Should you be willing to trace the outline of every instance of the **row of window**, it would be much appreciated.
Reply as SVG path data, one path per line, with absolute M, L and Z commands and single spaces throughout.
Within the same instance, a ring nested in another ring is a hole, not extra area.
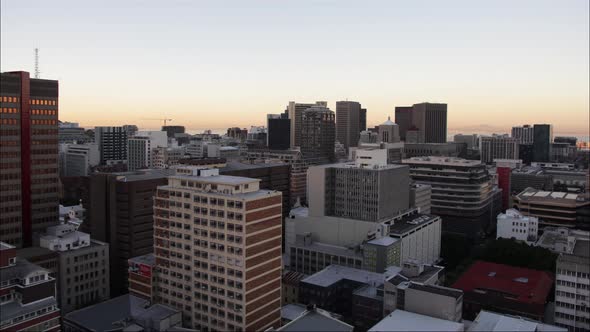
M 7 108 L 3 107 L 1 108 L 0 109 L 0 113 L 9 114 L 15 114 L 19 113 L 19 109 L 15 108 Z
M 585 301 L 589 297 L 580 294 L 576 294 L 568 292 L 562 291 L 557 290 L 556 293 L 557 296 L 561 296 Z
M 575 305 L 571 303 L 562 302 L 560 301 L 556 301 L 556 306 L 574 310 L 583 311 L 590 313 L 590 306 L 580 305 Z
M 577 283 L 563 280 L 557 279 L 556 284 L 558 285 L 570 287 L 574 288 L 585 289 L 590 289 L 590 285 L 583 283 Z
M 34 119 L 30 122 L 34 125 L 57 125 L 57 120 L 35 119 Z
M 555 317 L 558 318 L 563 318 L 568 320 L 581 322 L 586 323 L 590 323 L 590 318 L 588 318 L 581 316 L 576 316 L 556 311 L 555 313 Z
M 11 319 L 3 320 L 0 324 L 0 328 L 7 325 L 10 325 L 35 318 L 36 317 L 42 316 L 48 313 L 54 312 L 54 311 L 58 310 L 57 305 L 50 305 L 52 306 L 45 307 L 33 312 L 31 312 L 15 317 Z
M 589 278 L 590 274 L 582 272 L 572 271 L 570 270 L 557 268 L 557 274 L 560 274 L 570 276 L 576 276 L 579 278 Z
M 36 115 L 49 115 L 53 116 L 57 115 L 57 110 L 49 110 L 39 109 L 41 110 L 34 109 L 36 110 L 31 110 L 31 114 Z
M 30 102 L 30 104 L 35 105 L 46 105 L 55 106 L 57 105 L 57 101 L 55 100 L 51 100 L 35 99 L 31 99 Z
M 17 103 L 19 100 L 19 98 L 18 97 L 2 96 L 0 99 L 1 102 Z

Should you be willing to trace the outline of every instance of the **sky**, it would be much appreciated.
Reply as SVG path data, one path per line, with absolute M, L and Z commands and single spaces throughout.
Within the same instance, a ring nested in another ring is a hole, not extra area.
M 185 125 L 188 129 L 264 125 L 267 113 L 281 113 L 289 101 L 308 102 L 325 99 L 333 111 L 337 100 L 358 100 L 368 111 L 368 125 L 376 125 L 393 116 L 393 108 L 421 102 L 442 102 L 448 104 L 448 130 L 469 133 L 481 131 L 508 132 L 511 126 L 529 123 L 553 123 L 555 132 L 588 135 L 589 111 L 589 0 L 564 0 L 474 1 L 470 0 L 358 1 L 59 1 L 1 0 L 0 5 L 0 71 L 24 70 L 34 73 L 34 49 L 39 48 L 41 78 L 60 80 L 60 120 L 78 122 L 84 126 L 136 124 L 141 128 L 158 128 L 162 122 L 151 119 L 172 118 L 170 124 Z

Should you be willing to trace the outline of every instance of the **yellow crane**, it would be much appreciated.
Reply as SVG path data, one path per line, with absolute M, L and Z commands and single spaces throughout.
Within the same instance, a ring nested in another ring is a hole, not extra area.
M 153 118 L 144 118 L 140 120 L 154 120 L 163 121 L 164 126 L 166 126 L 168 121 L 172 121 L 172 119 L 164 118 L 157 118 L 159 119 Z

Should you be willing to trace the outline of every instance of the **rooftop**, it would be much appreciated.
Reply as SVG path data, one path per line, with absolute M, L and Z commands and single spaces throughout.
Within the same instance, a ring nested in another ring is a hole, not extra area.
M 481 161 L 477 160 L 469 160 L 460 158 L 450 157 L 428 156 L 423 157 L 414 157 L 402 160 L 402 163 L 407 164 L 421 164 L 438 165 L 459 166 L 463 166 L 467 167 L 478 166 L 482 165 Z
M 281 317 L 282 319 L 291 321 L 294 320 L 303 314 L 307 309 L 305 305 L 299 304 L 288 304 L 281 307 Z
M 156 265 L 155 264 L 155 257 L 153 253 L 149 253 L 151 254 L 147 254 L 130 258 L 129 261 L 138 264 L 142 264 L 152 266 Z
M 440 221 L 440 217 L 433 215 L 417 213 L 413 213 L 404 216 L 398 219 L 394 220 L 392 225 L 389 226 L 389 231 L 390 235 L 394 235 L 403 234 L 411 231 L 417 228 L 434 220 L 439 219 Z
M 336 168 L 355 169 L 378 170 L 385 170 L 405 168 L 408 166 L 404 165 L 396 164 L 374 165 L 366 166 L 362 166 L 354 162 L 345 162 L 347 163 L 342 163 L 328 164 L 313 166 L 309 168 Z
M 447 296 L 457 299 L 463 296 L 463 291 L 457 289 L 446 287 L 436 285 L 420 284 L 416 283 L 412 283 L 409 287 L 410 289 L 414 289 L 435 294 Z
M 118 181 L 127 182 L 149 180 L 166 178 L 174 174 L 176 172 L 172 169 L 147 169 L 131 172 L 127 172 L 111 173 L 116 176 Z
M 199 182 L 212 183 L 226 185 L 232 185 L 249 184 L 255 182 L 260 182 L 260 180 L 246 177 L 225 175 L 198 176 L 186 175 L 177 175 L 179 174 L 170 176 L 170 178 L 189 180 Z
M 2 242 L 0 242 L 0 250 L 4 250 L 11 249 L 17 248 L 16 247 L 6 243 Z
M 23 259 L 17 257 L 15 265 L 10 266 L 0 269 L 0 280 L 22 279 L 34 272 L 44 272 L 49 273 L 49 271 L 39 266 L 29 262 L 27 260 Z
M 590 241 L 582 240 L 577 240 L 574 247 L 573 254 L 582 257 L 590 257 Z
M 305 276 L 304 274 L 299 272 L 286 270 L 283 274 L 282 280 L 283 284 L 298 285 L 298 284 Z
M 551 290 L 554 280 L 553 275 L 547 272 L 482 261 L 476 261 L 451 287 L 463 290 L 465 292 L 471 292 L 478 289 L 486 291 L 490 290 L 502 292 L 510 294 L 514 296 L 516 301 L 523 303 L 538 304 L 544 304 Z
M 332 314 L 324 310 L 316 308 L 307 310 L 290 322 L 277 329 L 277 331 L 310 332 L 314 331 L 323 332 L 332 332 L 336 331 L 349 332 L 353 331 L 354 327 L 348 324 L 343 322 L 332 316 Z
M 468 332 L 485 331 L 523 331 L 530 332 L 553 331 L 566 331 L 568 329 L 546 324 L 518 316 L 506 315 L 488 311 L 482 310 L 471 324 L 467 330 Z
M 52 305 L 57 305 L 56 298 L 52 296 L 46 298 L 24 306 L 16 301 L 12 301 L 5 304 L 0 305 L 0 321 L 8 320 L 22 315 L 28 313 L 33 313 L 39 309 Z
M 126 294 L 121 296 L 66 314 L 64 319 L 70 321 L 90 330 L 100 331 L 104 331 L 122 327 L 121 322 L 132 324 L 133 322 L 143 326 L 151 322 L 165 319 L 177 313 L 177 310 L 158 304 L 147 307 L 145 307 L 147 301 L 129 294 Z
M 403 282 L 411 281 L 419 283 L 425 283 L 434 276 L 441 272 L 445 268 L 441 266 L 431 265 L 423 265 L 423 271 L 417 276 L 413 277 L 409 277 L 404 275 L 403 271 L 396 275 L 389 277 L 387 280 L 395 285 L 398 285 Z
M 370 332 L 395 331 L 464 331 L 464 324 L 450 321 L 410 312 L 402 310 L 395 310 L 367 331 Z
M 378 273 L 337 265 L 329 265 L 329 266 L 314 274 L 301 280 L 303 282 L 322 287 L 327 287 L 332 285 L 343 279 L 376 286 L 383 283 L 385 279 L 397 274 L 401 272 L 401 268 L 393 266 L 389 267 L 384 273 Z
M 261 163 L 263 162 L 255 163 L 231 162 L 227 162 L 226 166 L 220 169 L 220 173 L 236 171 L 245 170 L 256 169 L 260 169 L 276 167 L 288 167 L 288 164 L 280 162 L 269 162 Z
M 538 202 L 540 201 L 551 204 L 552 203 L 574 205 L 581 202 L 588 201 L 587 195 L 574 193 L 563 192 L 549 191 L 545 191 L 534 189 L 529 187 L 517 195 L 516 196 L 519 200 L 524 201 L 534 201 Z
M 388 237 L 390 236 L 383 236 L 385 237 L 378 238 L 367 242 L 367 244 L 382 246 L 389 246 L 398 241 L 399 241 L 399 239 Z

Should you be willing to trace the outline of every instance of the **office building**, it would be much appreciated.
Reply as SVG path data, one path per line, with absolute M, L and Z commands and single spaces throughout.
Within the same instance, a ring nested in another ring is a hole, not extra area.
M 175 138 L 177 134 L 184 134 L 185 132 L 185 128 L 184 126 L 176 125 L 164 125 L 166 126 L 162 126 L 162 131 L 166 132 L 167 137 L 170 138 Z
M 0 73 L 0 122 L 2 129 L 0 136 L 2 143 L 0 147 L 0 227 L 0 241 L 19 247 L 31 246 L 32 234 L 43 230 L 47 227 L 56 224 L 59 203 L 58 194 L 58 80 L 31 79 L 27 71 Z
M 514 138 L 512 138 L 507 135 L 498 135 L 494 134 L 493 136 L 482 136 L 480 139 L 480 151 L 481 161 L 484 163 L 491 164 L 496 159 L 518 159 L 518 141 Z
M 81 144 L 86 142 L 90 140 L 90 137 L 86 133 L 85 128 L 79 127 L 79 123 L 70 122 L 66 122 L 58 121 L 58 131 L 59 143 L 76 143 Z
M 336 140 L 343 144 L 346 151 L 350 147 L 356 147 L 358 143 L 360 134 L 361 131 L 366 130 L 366 110 L 362 109 L 360 103 L 353 101 L 336 101 Z M 363 126 L 363 115 L 364 117 L 364 128 Z
M 267 137 L 267 147 L 272 150 L 285 150 L 290 148 L 291 130 L 291 121 L 288 116 L 287 112 L 279 114 L 267 114 L 267 126 L 268 130 Z
M 559 143 L 553 142 L 555 143 L 551 143 L 550 150 L 550 162 L 561 163 L 573 162 L 575 159 L 577 150 L 576 146 L 571 144 L 567 142 Z
M 121 126 L 115 127 L 103 127 L 95 127 L 95 142 L 99 145 L 100 159 L 100 164 L 104 165 L 120 163 L 126 163 L 127 158 L 128 137 L 129 133 L 127 129 Z
M 386 121 L 378 126 L 379 130 L 379 138 L 381 142 L 386 143 L 396 143 L 400 141 L 399 126 L 395 123 L 391 121 L 389 117 Z
M 351 148 L 349 151 L 349 160 L 353 160 L 356 163 L 365 167 L 367 166 L 391 164 L 395 164 L 400 163 L 404 155 L 404 142 L 399 142 L 397 143 L 360 143 L 357 148 Z
M 109 244 L 110 282 L 110 296 L 116 296 L 126 293 L 128 289 L 127 281 L 128 259 L 153 252 L 153 199 L 157 186 L 167 184 L 166 178 L 173 172 L 169 170 L 145 170 L 144 171 L 113 173 L 95 173 L 90 176 L 88 198 L 83 201 L 89 201 L 87 219 L 81 226 L 81 231 L 91 234 L 92 238 Z
M 167 147 L 167 139 L 166 132 L 162 131 L 138 131 L 134 136 L 128 139 L 128 170 L 133 171 L 139 169 L 153 168 L 153 149 L 158 148 Z
M 550 191 L 544 191 L 528 188 L 522 192 L 513 197 L 513 207 L 518 210 L 524 215 L 538 218 L 540 227 L 550 226 L 589 229 L 590 225 L 590 198 L 585 194 Z
M 523 164 L 530 165 L 532 161 L 533 163 L 533 152 L 534 152 L 533 148 L 533 144 L 519 144 L 519 159 L 523 160 Z
M 560 332 L 567 332 L 567 328 L 561 328 L 557 326 L 543 323 L 543 322 L 526 318 L 519 315 L 511 315 L 501 314 L 494 312 L 483 310 L 481 310 L 475 319 L 469 326 L 466 332 L 487 331 L 495 332 L 508 331 L 537 332 L 547 331 Z
M 302 273 L 288 270 L 289 269 L 284 269 L 283 273 L 282 282 L 282 303 L 283 307 L 289 304 L 294 304 L 298 303 L 299 295 L 299 282 L 306 276 Z
M 185 157 L 185 149 L 182 147 L 157 147 L 152 149 L 152 169 L 166 169 L 179 164 L 180 160 Z
M 263 330 L 280 324 L 281 294 L 281 269 L 282 199 L 281 192 L 259 189 L 260 180 L 248 178 L 220 175 L 217 169 L 204 169 L 196 167 L 178 167 L 176 175 L 168 177 L 168 184 L 158 187 L 154 204 L 154 222 L 155 254 L 159 280 L 157 293 L 158 301 L 183 311 L 183 325 L 188 328 L 214 330 Z
M 182 315 L 181 311 L 159 304 L 153 304 L 143 299 L 130 294 L 126 294 L 64 315 L 63 322 L 65 332 L 85 332 L 108 331 L 136 331 L 141 332 L 145 331 L 156 332 L 187 331 L 181 327 L 182 319 Z
M 554 279 L 551 273 L 529 269 L 482 261 L 477 261 L 453 284 L 452 288 L 460 289 L 464 292 L 463 319 L 473 320 L 481 310 L 493 310 L 499 313 L 521 316 L 540 321 L 544 321 L 546 308 L 553 285 Z
M 302 154 L 306 158 L 314 160 L 318 163 L 322 164 L 334 161 L 335 145 L 335 113 L 328 108 L 321 106 L 312 106 L 304 111 L 302 116 L 301 131 L 301 141 L 300 145 Z
M 77 231 L 75 226 L 68 223 L 56 226 L 48 227 L 46 233 L 39 238 L 39 246 L 57 252 L 59 261 L 59 277 L 57 288 L 59 305 L 63 314 L 82 308 L 94 303 L 110 299 L 109 278 L 109 248 L 108 244 L 90 239 L 89 234 Z
M 418 128 L 418 143 L 447 143 L 447 104 L 433 103 L 421 103 L 412 105 L 412 126 Z
M 590 308 L 589 304 L 590 274 L 590 241 L 576 241 L 575 245 L 571 253 L 558 255 L 556 269 L 555 306 L 554 319 L 556 325 L 567 328 L 570 331 L 586 331 L 590 330 Z
M 138 131 L 139 130 L 137 125 L 123 125 L 122 127 L 125 132 L 127 133 L 127 137 L 133 137 Z
M 319 308 L 315 306 L 291 305 L 287 305 L 282 308 L 282 318 L 283 326 L 276 329 L 272 329 L 268 331 L 299 332 L 332 332 L 336 331 L 343 332 L 353 332 L 354 328 L 353 326 L 342 321 L 341 322 L 342 317 Z
M 61 314 L 57 304 L 55 290 L 55 279 L 49 275 L 49 271 L 16 256 L 16 247 L 0 241 L 0 278 L 2 282 L 0 296 L 0 331 L 47 331 L 54 332 L 61 331 L 60 324 Z
M 510 195 L 516 195 L 528 188 L 531 188 L 543 191 L 553 191 L 553 177 L 551 174 L 547 174 L 541 167 L 532 167 L 528 166 L 517 169 L 512 169 L 510 175 Z
M 468 160 L 457 158 L 431 157 L 416 157 L 403 160 L 403 164 L 410 166 L 410 175 L 414 183 L 430 185 L 432 189 L 431 200 L 431 210 L 433 214 L 441 216 L 443 220 L 443 231 L 473 236 L 492 233 L 496 223 L 496 217 L 501 208 L 501 190 L 494 186 L 492 179 L 485 166 L 479 161 Z
M 517 210 L 513 209 L 509 209 L 504 213 L 497 215 L 497 234 L 496 238 L 515 239 L 526 243 L 531 244 L 537 241 L 538 231 L 538 218 L 523 215 Z
M 325 107 L 327 108 L 327 102 L 323 101 L 318 101 L 314 104 L 306 103 L 297 103 L 290 101 L 287 107 L 288 118 L 290 119 L 290 124 L 291 128 L 290 133 L 290 148 L 300 147 L 302 143 L 303 117 L 303 112 L 312 106 Z
M 498 186 L 502 191 L 502 210 L 505 210 L 509 208 L 510 201 L 511 197 L 511 176 L 513 169 L 518 169 L 522 167 L 522 160 L 504 159 L 494 159 L 494 161 Z
M 93 168 L 99 165 L 100 161 L 100 156 L 98 144 L 94 143 L 75 144 L 71 144 L 60 144 L 60 176 L 64 177 L 87 176 L 91 172 Z
M 374 132 L 369 130 L 365 130 L 360 133 L 359 142 L 359 144 L 376 143 L 378 143 L 379 137 L 379 136 L 378 132 Z
M 404 158 L 436 156 L 437 157 L 458 157 L 462 155 L 465 151 L 465 145 L 461 143 L 447 142 L 449 143 L 415 143 L 405 142 L 403 148 Z M 412 133 L 411 129 L 409 132 Z
M 400 106 L 395 108 L 395 122 L 399 127 L 399 131 L 401 141 L 406 141 L 406 134 L 408 130 L 412 127 L 412 114 L 413 108 L 411 107 Z
M 410 207 L 418 209 L 420 213 L 425 214 L 431 214 L 431 207 L 432 187 L 429 185 L 414 183 L 410 185 Z
M 518 140 L 519 144 L 533 144 L 534 140 L 534 129 L 532 126 L 528 125 L 524 125 L 522 126 L 518 126 L 512 127 L 511 133 L 511 137 L 512 137 Z
M 553 140 L 553 130 L 552 125 L 548 124 L 535 124 L 533 127 L 534 138 L 533 141 L 533 161 L 538 162 L 546 162 L 550 161 L 550 155 L 551 143 Z
M 137 297 L 142 298 L 151 303 L 157 302 L 155 296 L 157 284 L 157 279 L 155 257 L 153 253 L 148 254 L 130 258 L 128 261 L 128 275 L 129 293 Z
M 426 315 L 419 314 L 403 310 L 395 310 L 380 321 L 368 330 L 370 332 L 376 332 L 389 331 L 394 332 L 401 331 L 441 331 L 460 332 L 464 331 L 464 323 L 443 319 L 436 318 Z
M 453 142 L 461 144 L 461 143 L 466 144 L 466 148 L 469 150 L 470 149 L 479 149 L 479 138 L 477 134 L 466 135 L 464 134 L 455 134 L 454 137 Z
M 409 208 L 409 167 L 401 165 L 385 165 L 366 167 L 356 164 L 333 164 L 310 167 L 308 171 L 308 182 L 314 186 L 308 186 L 309 192 L 309 216 L 331 216 L 376 222 L 395 215 Z

